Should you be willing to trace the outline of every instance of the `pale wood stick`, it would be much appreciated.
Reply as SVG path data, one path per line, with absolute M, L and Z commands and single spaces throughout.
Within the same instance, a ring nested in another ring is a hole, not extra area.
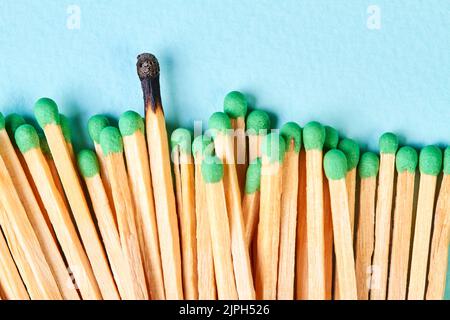
M 39 191 L 41 197 L 46 208 L 55 231 L 57 238 L 66 257 L 70 269 L 83 299 L 90 300 L 98 300 L 102 298 L 98 285 L 93 273 L 91 266 L 81 243 L 78 237 L 76 229 L 72 222 L 69 212 L 63 200 L 62 196 L 54 182 L 53 177 L 44 156 L 39 148 L 34 148 L 24 153 L 24 157 L 36 184 L 40 186 Z
M 450 176 L 448 170 L 444 166 L 444 173 L 437 202 L 435 216 L 430 254 L 430 264 L 428 274 L 428 285 L 426 295 L 426 300 L 441 300 L 444 298 L 445 290 L 445 284 L 448 262 L 448 248 L 450 232 Z M 446 149 L 446 157 L 448 157 L 448 149 Z M 444 163 L 449 160 L 444 159 Z
M 2 297 L 8 300 L 29 300 L 29 296 L 18 271 L 16 265 L 10 252 L 5 239 L 0 228 L 0 284 L 2 295 Z M 4 209 L 0 203 L 0 216 L 5 216 Z
M 294 300 L 295 260 L 295 253 L 297 221 L 297 210 L 299 178 L 299 153 L 295 149 L 295 142 L 293 140 L 289 142 L 288 147 L 283 164 L 282 187 L 280 239 L 279 260 L 278 272 L 277 295 L 277 299 L 286 300 Z
M 206 199 L 206 186 L 201 173 L 201 164 L 203 157 L 197 154 L 195 157 L 195 195 L 196 217 L 197 241 L 197 262 L 198 284 L 198 292 L 200 300 L 214 300 L 217 298 L 216 287 L 216 281 L 214 273 L 214 265 L 211 242 L 210 227 L 208 219 L 208 215 Z
M 250 251 L 251 244 L 254 237 L 255 231 L 256 231 L 259 218 L 260 198 L 260 191 L 258 190 L 252 193 L 245 193 L 242 203 L 242 207 L 244 219 L 245 229 L 245 241 Z
M 29 273 L 21 269 L 21 273 L 31 298 L 34 299 L 57 300 L 62 299 L 57 283 L 46 260 L 42 249 L 24 208 L 16 191 L 12 180 L 2 157 L 0 157 L 0 201 L 4 208 L 5 217 L 2 220 L 2 226 L 11 248 L 17 246 L 19 252 L 23 254 L 26 266 L 22 266 L 28 268 Z
M 389 251 L 390 245 L 391 218 L 393 191 L 395 159 L 395 153 L 387 153 L 381 152 L 380 159 L 380 164 L 377 201 L 376 205 L 375 228 L 375 243 L 372 264 L 372 273 L 370 289 L 371 290 L 370 297 L 371 300 L 383 300 L 386 298 L 387 284 L 387 278 Z
M 100 166 L 100 172 L 102 179 L 104 183 L 105 190 L 107 194 L 111 209 L 113 213 L 114 220 L 117 228 L 117 222 L 113 199 L 112 194 L 110 178 L 109 177 L 106 168 L 106 164 L 105 157 L 101 148 L 100 144 L 94 141 L 94 147 Z
M 78 300 L 79 296 L 74 285 L 73 285 L 68 271 L 55 239 L 54 231 L 45 218 L 49 216 L 41 209 L 43 205 L 38 202 L 36 195 L 39 193 L 34 194 L 30 181 L 33 181 L 30 174 L 28 178 L 25 169 L 26 165 L 22 166 L 18 156 L 5 130 L 0 130 L 0 154 L 4 161 L 20 199 L 24 207 L 30 223 L 37 237 L 46 259 L 58 284 L 61 293 L 64 299 Z
M 194 167 L 192 155 L 185 150 L 181 150 L 180 146 L 176 146 L 173 150 L 174 172 L 175 174 L 177 199 L 181 240 L 183 276 L 184 298 L 188 300 L 198 300 L 197 274 L 196 232 L 195 209 L 194 173 Z
M 230 225 L 232 246 L 233 260 L 237 289 L 239 295 L 239 299 L 247 300 L 251 300 L 255 299 L 255 291 L 253 281 L 252 272 L 249 253 L 245 242 L 244 233 L 244 225 L 240 191 L 237 176 L 233 150 L 232 136 L 220 132 L 215 139 L 216 153 L 221 160 L 226 163 L 224 166 L 224 181 L 227 191 L 225 194 L 230 217 Z
M 334 269 L 333 261 L 334 257 L 333 250 L 333 229 L 331 208 L 330 195 L 329 184 L 327 179 L 323 179 L 323 194 L 324 224 L 324 235 L 325 265 L 325 300 L 332 300 L 333 296 L 333 267 Z M 338 286 L 337 277 L 334 278 L 335 288 L 334 286 L 335 296 L 339 295 L 338 294 L 337 287 Z
M 89 208 L 76 171 L 68 149 L 61 131 L 61 127 L 56 124 L 52 123 L 47 125 L 43 128 L 61 180 L 66 195 L 79 231 L 84 246 L 102 295 L 104 299 L 112 300 L 120 298 L 102 245 L 93 222 Z
M 239 117 L 235 119 L 230 119 L 232 127 L 234 131 L 235 140 L 234 141 L 235 150 L 234 157 L 236 160 L 236 167 L 240 189 L 242 194 L 244 193 L 246 177 L 247 163 L 247 140 L 245 130 L 245 117 Z
M 296 286 L 295 298 L 299 300 L 305 300 L 308 296 L 308 274 L 307 229 L 307 225 L 306 212 L 307 208 L 306 199 L 306 153 L 304 149 L 301 149 L 299 157 L 299 177 L 298 198 L 297 209 L 298 207 L 297 229 L 296 252 L 296 276 L 295 280 Z
M 138 230 L 141 252 L 144 264 L 144 269 L 151 300 L 165 300 L 164 282 L 162 269 L 155 209 L 153 194 L 153 188 L 151 182 L 151 175 L 147 149 L 144 132 L 138 130 L 132 134 L 123 137 L 124 148 L 128 167 L 128 175 L 136 209 L 137 214 L 136 219 Z
M 404 171 L 398 174 L 397 181 L 397 187 L 395 204 L 391 252 L 389 276 L 388 291 L 388 300 L 405 300 L 406 296 L 408 276 L 409 266 L 410 249 L 414 196 L 415 172 Z
M 355 224 L 355 208 L 356 186 L 356 175 L 357 171 L 356 167 L 350 170 L 349 170 L 346 176 L 346 184 L 349 201 L 349 205 L 350 221 L 352 237 L 353 239 Z
M 158 61 L 155 56 L 145 53 L 138 56 L 137 67 L 137 72 L 141 83 L 144 99 L 146 122 L 146 131 L 151 170 L 152 181 L 154 192 L 156 215 L 160 245 L 162 266 L 163 271 L 166 299 L 183 299 L 183 292 L 181 262 L 180 243 L 175 198 L 171 173 L 170 155 L 169 150 L 166 126 L 160 92 L 159 75 L 160 71 Z
M 259 135 L 254 134 L 250 134 L 248 137 L 249 142 L 248 145 L 248 163 L 251 163 L 261 156 L 260 149 L 260 139 Z
M 430 238 L 431 228 L 433 220 L 435 193 L 437 180 L 437 176 L 422 173 L 420 179 L 419 193 L 417 205 L 417 210 L 415 224 L 414 238 L 412 247 L 412 251 L 408 295 L 408 300 L 423 300 L 424 298 L 427 272 Z

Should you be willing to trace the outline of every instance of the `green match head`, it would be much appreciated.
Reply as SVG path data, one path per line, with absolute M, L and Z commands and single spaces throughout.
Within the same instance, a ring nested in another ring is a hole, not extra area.
M 247 194 L 252 194 L 260 190 L 261 173 L 261 169 L 262 163 L 260 158 L 256 158 L 256 159 L 252 161 L 249 165 L 247 169 L 246 175 L 245 192 Z
M 442 168 L 442 153 L 441 149 L 433 145 L 424 147 L 420 152 L 419 159 L 419 169 L 422 174 L 437 176 L 440 172 Z
M 328 179 L 333 180 L 339 180 L 345 178 L 347 173 L 347 160 L 345 154 L 340 150 L 336 149 L 332 149 L 325 154 L 324 159 L 324 170 L 326 175 Z
M 191 154 L 191 147 L 192 135 L 190 131 L 186 129 L 182 128 L 177 128 L 179 129 L 174 130 L 171 136 L 170 141 L 171 147 L 173 150 L 176 146 L 177 147 L 179 148 L 180 152 L 187 154 Z
M 0 130 L 6 129 L 5 128 L 5 119 L 2 113 L 0 111 Z
M 382 135 L 379 139 L 379 143 L 380 153 L 395 154 L 399 146 L 399 143 L 398 138 L 395 134 L 388 132 Z
M 99 163 L 96 154 L 91 150 L 85 149 L 81 151 L 80 151 L 77 156 L 77 161 L 80 172 L 83 176 L 87 178 L 91 178 L 99 174 Z
M 355 141 L 351 139 L 344 139 L 339 142 L 338 149 L 340 149 L 345 155 L 347 159 L 347 167 L 349 171 L 357 167 L 359 161 L 360 155 L 360 150 L 359 146 L 356 141 Z
M 95 143 L 99 144 L 100 142 L 100 134 L 102 130 L 110 125 L 109 121 L 107 117 L 103 115 L 96 115 L 91 117 L 88 121 L 88 131 L 91 138 Z
M 127 112 L 123 113 L 119 119 L 118 125 L 122 136 L 127 136 L 132 135 L 136 132 L 138 131 L 142 133 L 144 133 L 145 129 L 144 121 L 140 114 L 134 111 L 125 111 Z
M 203 160 L 201 167 L 202 175 L 205 182 L 206 183 L 216 183 L 222 180 L 224 172 L 223 165 L 220 159 L 216 156 L 207 155 Z
M 21 152 L 24 153 L 28 152 L 28 151 L 33 149 L 40 148 L 40 142 L 39 137 L 36 130 L 33 126 L 28 124 L 24 124 L 16 129 L 15 136 L 15 140 L 18 147 Z
M 232 91 L 225 96 L 224 101 L 224 111 L 231 119 L 241 118 L 245 117 L 247 113 L 248 104 L 246 99 L 245 96 L 241 93 L 237 91 Z
M 115 153 L 119 153 L 123 152 L 123 144 L 122 137 L 118 128 L 110 126 L 108 126 L 101 131 L 100 136 L 100 144 L 104 155 L 106 156 Z
M 284 139 L 280 134 L 276 133 L 271 133 L 266 135 L 262 141 L 261 146 L 261 150 L 263 155 L 267 157 L 271 163 L 276 162 L 283 162 L 285 154 L 286 148 L 286 143 Z
M 360 178 L 364 179 L 365 178 L 369 178 L 374 177 L 377 175 L 379 168 L 379 159 L 378 155 L 372 152 L 365 152 L 361 157 L 360 162 L 359 160 L 358 170 Z
M 293 122 L 289 122 L 285 124 L 281 128 L 280 132 L 284 139 L 287 144 L 288 149 L 292 140 L 294 141 L 294 151 L 298 153 L 300 151 L 301 147 L 302 139 L 301 133 L 301 128 L 297 123 Z
M 406 171 L 410 173 L 415 173 L 417 167 L 418 161 L 418 155 L 417 151 L 413 148 L 409 146 L 404 146 L 399 149 L 396 155 L 396 166 L 398 173 L 402 173 Z
M 12 114 L 7 115 L 4 120 L 5 122 L 5 127 L 7 131 L 9 136 L 14 139 L 15 132 L 17 128 L 26 123 L 25 119 L 20 115 L 16 113 L 12 113 Z
M 324 148 L 328 150 L 337 148 L 339 141 L 339 132 L 334 128 L 330 126 L 325 126 L 325 135 Z
M 198 135 L 194 140 L 192 144 L 192 150 L 194 157 L 200 155 L 212 155 L 213 153 L 214 147 L 213 142 L 211 137 L 206 135 Z
M 71 143 L 72 134 L 70 126 L 70 122 L 68 118 L 65 115 L 61 114 L 60 115 L 60 122 L 61 128 L 64 138 L 67 143 Z
M 326 133 L 325 128 L 318 122 L 313 121 L 306 124 L 303 130 L 303 137 L 304 145 L 306 150 L 322 150 L 324 145 Z
M 211 132 L 214 137 L 219 133 L 226 134 L 228 130 L 231 130 L 231 123 L 230 119 L 227 114 L 226 114 L 222 112 L 216 112 L 211 115 L 211 116 L 208 121 L 208 127 L 211 131 Z
M 37 121 L 41 128 L 45 128 L 47 125 L 54 124 L 60 124 L 60 116 L 57 105 L 52 99 L 46 98 L 40 98 L 35 104 L 34 109 L 34 113 Z
M 450 147 L 447 147 L 444 152 L 444 161 L 443 170 L 444 174 L 450 174 Z
M 270 119 L 269 115 L 265 112 L 261 110 L 255 110 L 251 112 L 250 112 L 246 120 L 246 126 L 248 134 L 253 135 L 266 134 L 267 132 L 270 128 Z
M 44 155 L 49 156 L 51 156 L 51 151 L 48 144 L 47 140 L 45 136 L 42 132 L 39 132 L 38 134 L 40 145 L 40 147 Z

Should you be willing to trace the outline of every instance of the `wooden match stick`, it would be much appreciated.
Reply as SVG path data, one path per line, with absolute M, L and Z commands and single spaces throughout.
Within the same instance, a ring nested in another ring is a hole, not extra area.
M 246 121 L 246 125 L 249 142 L 248 146 L 249 158 L 249 163 L 251 163 L 257 158 L 261 158 L 261 141 L 268 132 L 270 128 L 270 119 L 269 115 L 265 112 L 261 110 L 254 110 L 248 114 Z
M 151 182 L 151 178 L 147 147 L 145 139 L 145 125 L 141 116 L 137 113 L 133 111 L 127 111 L 119 118 L 119 128 L 123 137 L 123 141 L 126 158 L 128 166 L 128 175 L 137 213 L 136 220 L 142 258 L 144 263 L 144 269 L 151 300 L 162 300 L 165 298 L 163 274 L 162 270 L 155 210 L 153 195 L 153 188 Z
M 23 158 L 20 151 L 16 152 L 14 147 L 6 131 L 2 127 L 0 119 L 0 153 L 12 179 L 14 186 L 26 212 L 30 223 L 37 237 L 46 259 L 59 286 L 60 291 L 64 299 L 69 299 L 78 300 L 79 296 L 74 285 L 73 285 L 62 255 L 59 250 L 58 246 L 54 239 L 53 230 L 44 217 L 48 215 L 42 211 L 41 206 L 38 200 L 38 194 L 33 191 L 34 182 L 26 176 L 28 169 L 25 163 L 23 165 L 19 159 L 19 155 Z M 10 131 L 12 135 L 17 128 L 17 124 L 24 122 L 19 120 Z
M 34 111 L 37 121 L 44 131 L 45 135 L 56 165 L 58 173 L 74 217 L 82 242 L 84 246 L 102 295 L 103 299 L 118 299 L 119 295 L 101 242 L 94 224 L 91 215 L 84 193 L 73 162 L 61 129 L 58 107 L 53 100 L 46 98 L 42 98 L 35 103 Z
M 396 166 L 398 174 L 397 179 L 397 186 L 395 203 L 394 218 L 389 275 L 388 288 L 388 300 L 405 300 L 406 296 L 407 288 L 409 265 L 410 249 L 415 185 L 415 176 L 418 160 L 418 156 L 416 150 L 410 147 L 406 146 L 399 149 L 396 156 Z
M 224 167 L 220 159 L 215 156 L 206 155 L 201 166 L 202 176 L 206 186 L 206 200 L 208 208 L 208 214 L 215 272 L 218 298 L 222 300 L 237 300 L 238 296 L 233 267 L 231 231 L 230 231 L 223 178 L 224 176 Z
M 277 133 L 271 133 L 266 136 L 261 145 L 262 154 L 261 179 L 261 196 L 259 221 L 257 235 L 256 268 L 255 276 L 256 298 L 262 300 L 275 300 L 277 296 L 278 263 L 279 253 L 280 233 L 281 211 L 281 201 L 283 168 L 283 164 L 286 147 L 285 139 Z
M 138 56 L 137 70 L 142 86 L 145 107 L 146 121 L 146 131 L 155 201 L 156 215 L 160 245 L 162 265 L 166 297 L 168 299 L 183 299 L 182 273 L 181 266 L 181 258 L 175 198 L 171 173 L 170 157 L 168 141 L 165 121 L 161 99 L 159 78 L 160 72 L 159 64 L 155 56 L 145 53 Z
M 192 136 L 190 131 L 182 128 L 178 128 L 171 134 L 171 143 L 174 166 L 179 222 L 181 237 L 182 261 L 184 295 L 185 299 L 190 300 L 198 300 L 197 272 L 196 231 L 195 202 L 195 195 L 194 164 L 191 149 Z
M 0 157 L 0 202 L 4 208 L 0 223 L 14 258 L 17 263 L 16 255 L 21 255 L 21 259 L 22 263 L 18 263 L 18 267 L 31 299 L 44 300 L 60 300 L 62 297 L 57 283 L 47 262 L 43 251 L 36 235 L 14 186 L 13 182 L 2 157 Z
M 355 265 L 353 250 L 353 241 L 351 233 L 351 227 L 346 182 L 346 176 L 348 171 L 347 160 L 344 153 L 336 148 L 327 152 L 324 157 L 324 170 L 329 182 L 333 226 L 334 244 L 336 260 L 336 273 L 339 280 L 339 298 L 345 300 L 357 300 L 357 291 Z
M 241 196 L 237 176 L 234 155 L 232 135 L 230 135 L 231 125 L 229 117 L 225 113 L 219 112 L 215 112 L 209 119 L 208 126 L 213 135 L 216 153 L 219 158 L 225 163 L 224 183 L 227 191 L 225 195 L 226 196 L 228 212 L 230 217 L 230 225 L 233 259 L 234 271 L 239 299 L 244 300 L 254 300 L 255 294 L 249 253 L 245 242 L 244 233 L 244 224 L 241 203 Z
M 360 195 L 358 217 L 358 224 L 355 249 L 356 253 L 356 269 L 358 300 L 369 300 L 371 266 L 374 243 L 375 217 L 376 186 L 377 182 L 377 177 L 379 166 L 379 158 L 375 153 L 369 152 L 365 152 L 361 157 L 358 168 L 360 180 Z
M 68 118 L 64 115 L 60 113 L 60 124 L 63 135 L 66 142 L 72 160 L 75 162 L 75 155 L 72 143 L 72 134 L 70 126 L 70 122 Z
M 113 214 L 100 173 L 100 168 L 98 159 L 94 152 L 90 150 L 83 150 L 78 153 L 77 161 L 80 172 L 83 177 L 86 184 L 97 219 L 99 228 L 112 270 L 120 295 L 123 300 L 132 300 L 137 299 L 134 289 L 132 275 L 122 250 L 122 246 L 119 233 L 117 229 Z
M 437 182 L 437 177 L 442 169 L 442 152 L 437 146 L 427 146 L 422 149 L 419 156 L 419 169 L 421 174 L 420 179 L 415 225 L 414 237 L 412 250 L 408 296 L 408 300 L 423 300 L 425 294 L 430 243 L 430 237 L 434 211 L 434 204 Z
M 308 300 L 322 300 L 326 298 L 325 271 L 324 219 L 323 202 L 323 188 L 322 153 L 325 137 L 325 129 L 319 122 L 310 122 L 303 129 L 304 144 L 306 152 L 306 174 L 307 182 L 306 186 L 307 202 L 307 211 L 306 215 L 307 221 L 308 283 Z
M 112 127 L 107 127 L 100 133 L 100 142 L 105 159 L 107 172 L 110 179 L 113 199 L 116 212 L 118 227 L 124 258 L 129 267 L 135 299 L 142 300 L 147 300 L 149 299 L 144 270 L 143 261 L 139 245 L 139 238 L 136 223 L 136 213 L 132 195 L 128 180 L 128 175 L 126 169 L 123 152 L 123 143 L 121 135 L 118 128 Z
M 430 259 L 426 297 L 427 300 L 441 300 L 444 298 L 445 288 L 445 284 L 448 262 L 448 245 L 450 233 L 450 146 L 445 149 L 444 155 L 443 176 L 441 184 L 439 196 L 437 201 L 430 254 Z
M 298 187 L 299 183 L 298 179 L 299 161 L 299 154 L 301 147 L 301 128 L 296 122 L 287 122 L 281 129 L 281 133 L 286 143 L 286 152 L 282 172 L 282 185 L 281 212 L 279 254 L 278 276 L 277 289 L 277 299 L 282 300 L 294 300 L 295 261 L 295 255 L 297 220 Z
M 3 298 L 10 300 L 30 300 L 29 296 L 18 271 L 15 263 L 11 255 L 5 239 L 2 232 L 0 227 L 0 285 Z M 3 206 L 0 203 L 0 211 L 2 211 L 1 216 L 5 215 Z
M 389 252 L 390 246 L 391 217 L 393 196 L 393 188 L 395 173 L 395 155 L 398 148 L 398 137 L 392 133 L 385 133 L 379 138 L 380 154 L 380 162 L 375 221 L 375 240 L 374 251 L 372 261 L 372 274 L 370 288 L 370 300 L 385 300 L 387 289 L 387 279 Z
M 236 167 L 240 189 L 242 194 L 245 189 L 247 162 L 247 143 L 245 123 L 245 118 L 247 114 L 248 103 L 244 95 L 240 92 L 236 91 L 232 91 L 225 96 L 224 101 L 224 111 L 230 118 L 235 137 L 234 141 L 235 149 L 234 157 L 236 161 Z
M 46 160 L 40 148 L 40 140 L 34 127 L 30 125 L 26 124 L 18 128 L 15 135 L 17 145 L 22 153 L 36 185 L 39 185 L 38 191 L 46 209 L 58 240 L 65 255 L 69 266 L 83 299 L 97 300 L 102 298 L 88 259 L 81 243 L 78 237 L 76 229 L 72 222 L 70 214 L 56 185 Z
M 247 169 L 246 177 L 246 181 L 245 192 L 242 203 L 242 207 L 244 219 L 245 229 L 245 241 L 250 251 L 252 242 L 255 232 L 257 228 L 257 224 L 259 219 L 260 199 L 260 192 L 261 170 L 261 158 L 257 158 L 250 163 Z
M 192 144 L 192 150 L 195 162 L 195 207 L 196 213 L 197 255 L 198 293 L 199 300 L 215 300 L 217 297 L 216 283 L 214 271 L 214 265 L 211 241 L 210 229 L 205 192 L 205 183 L 202 176 L 201 165 L 205 154 L 212 154 L 214 146 L 210 137 L 200 135 L 195 138 Z
M 333 229 L 331 208 L 329 187 L 327 179 L 323 179 L 323 188 L 324 230 L 325 240 L 324 238 L 325 262 L 325 299 L 330 301 L 333 297 L 333 262 L 334 258 L 333 251 Z M 337 148 L 339 141 L 339 134 L 337 130 L 329 126 L 325 126 L 325 134 L 324 151 L 326 151 Z

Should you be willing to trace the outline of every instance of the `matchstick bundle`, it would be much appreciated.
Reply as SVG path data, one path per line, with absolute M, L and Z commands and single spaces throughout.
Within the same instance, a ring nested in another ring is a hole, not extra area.
M 435 146 L 426 146 L 419 152 L 408 146 L 400 146 L 396 135 L 387 132 L 380 137 L 380 153 L 361 152 L 357 142 L 347 138 L 341 139 L 338 130 L 314 121 L 306 124 L 303 129 L 295 122 L 286 123 L 278 130 L 271 128 L 269 115 L 260 109 L 249 112 L 245 94 L 234 91 L 225 96 L 223 112 L 216 112 L 208 120 L 208 130 L 194 135 L 189 129 L 178 128 L 168 137 L 160 91 L 158 61 L 152 54 L 138 56 L 137 69 L 143 92 L 145 117 L 133 111 L 124 112 L 116 127 L 103 115 L 93 115 L 87 126 L 95 150 L 75 151 L 69 122 L 52 99 L 42 98 L 35 103 L 34 111 L 39 128 L 34 127 L 17 114 L 0 117 L 0 299 L 141 300 L 185 299 L 190 300 L 240 299 L 293 300 L 401 300 L 444 299 L 450 231 L 450 147 L 444 151 Z

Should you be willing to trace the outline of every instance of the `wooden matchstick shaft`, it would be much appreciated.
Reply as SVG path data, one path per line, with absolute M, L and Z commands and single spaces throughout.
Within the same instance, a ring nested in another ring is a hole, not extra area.
M 111 183 L 107 172 L 105 158 L 100 144 L 96 142 L 94 142 L 94 148 L 99 162 L 100 168 L 100 172 L 104 186 L 105 190 L 106 191 L 113 215 L 115 223 L 117 228 L 116 214 L 115 213 L 114 202 L 112 196 Z
M 349 201 L 350 225 L 351 224 L 352 239 L 354 238 L 355 216 L 355 207 L 356 185 L 356 180 L 357 168 L 355 167 L 348 172 L 346 178 L 346 184 Z
M 231 119 L 231 123 L 232 127 L 235 131 L 234 130 L 235 140 L 235 152 L 234 157 L 236 160 L 236 167 L 241 194 L 244 192 L 246 176 L 247 162 L 247 145 L 246 141 L 247 141 L 245 130 L 245 117 L 239 117 L 235 119 Z
M 325 284 L 326 288 L 325 290 L 326 300 L 331 300 L 333 296 L 333 261 L 334 257 L 333 252 L 333 229 L 330 196 L 329 185 L 327 179 L 323 179 L 323 187 L 324 227 L 324 231 L 325 269 Z M 335 277 L 335 286 L 334 290 L 337 296 L 337 289 L 338 284 L 337 281 L 337 277 Z
M 242 203 L 242 208 L 244 217 L 245 229 L 245 241 L 250 251 L 251 244 L 254 237 L 255 231 L 256 231 L 259 218 L 260 198 L 260 191 L 255 192 L 250 194 L 245 194 Z

